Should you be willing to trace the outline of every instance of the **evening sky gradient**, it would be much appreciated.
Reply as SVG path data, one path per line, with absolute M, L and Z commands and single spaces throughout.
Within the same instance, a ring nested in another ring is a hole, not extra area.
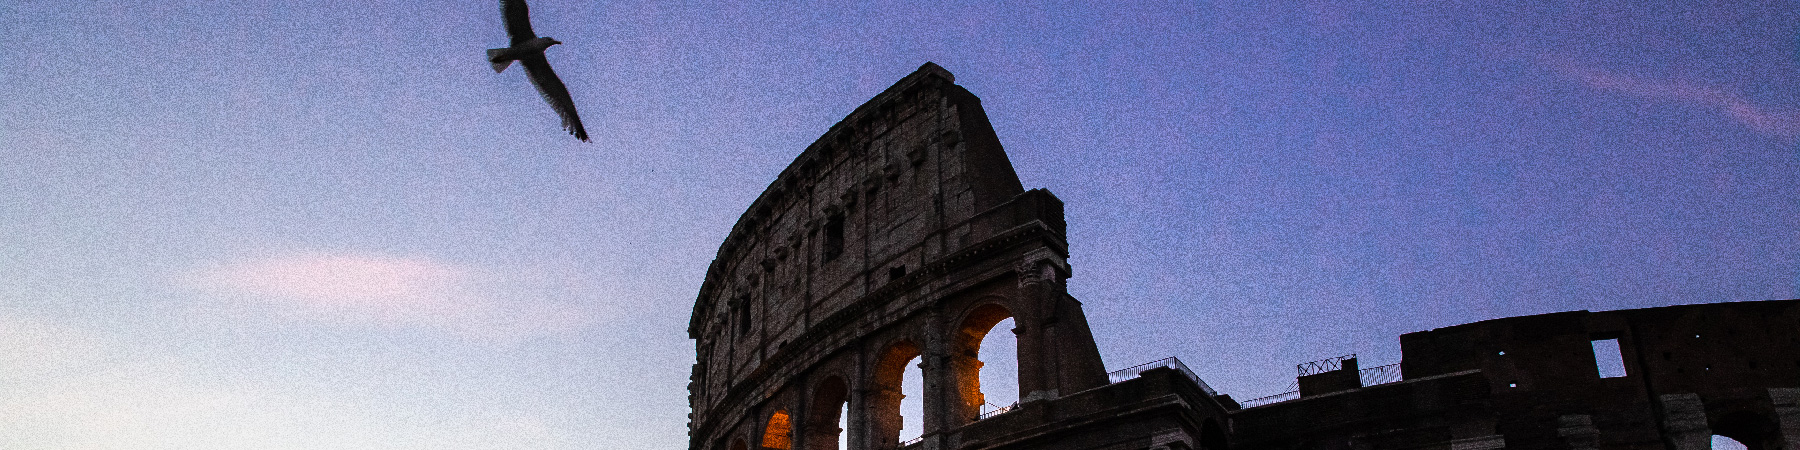
M 695 351 L 684 330 L 705 269 L 741 212 L 800 151 L 850 111 L 928 60 L 948 68 L 982 103 L 1026 188 L 1045 187 L 1066 202 L 1073 279 L 1109 369 L 1176 355 L 1218 390 L 1242 399 L 1284 391 L 1298 362 L 1357 352 L 1365 367 L 1400 361 L 1398 334 L 1512 315 L 1800 297 L 1800 3 L 1792 1 L 1692 2 L 1047 2 L 887 3 L 532 1 L 535 31 L 562 41 L 547 56 L 572 93 L 595 142 L 573 140 L 519 72 L 492 73 L 483 50 L 507 45 L 495 1 L 11 0 L 0 4 L 0 313 L 0 448 L 678 448 L 686 445 L 687 381 Z

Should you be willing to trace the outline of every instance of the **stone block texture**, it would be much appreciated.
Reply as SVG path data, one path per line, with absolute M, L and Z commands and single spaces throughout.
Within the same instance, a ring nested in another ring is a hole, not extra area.
M 952 431 L 977 421 L 983 399 L 979 389 L 977 347 L 997 322 L 1012 317 L 1017 328 L 1001 331 L 1018 339 L 1018 363 L 1021 398 L 1052 399 L 1108 384 L 1079 302 L 1067 294 L 1063 284 L 1069 276 L 1061 201 L 1045 190 L 1024 191 L 976 97 L 955 84 L 952 74 L 929 62 L 850 114 L 799 155 L 748 209 L 720 248 L 696 301 L 688 331 L 699 353 L 690 382 L 691 448 L 781 447 L 836 448 L 841 438 L 853 449 L 895 448 L 901 426 L 924 429 L 928 445 L 942 445 Z M 900 372 L 916 358 L 925 375 L 924 424 L 900 423 Z M 846 428 L 839 430 L 839 414 L 847 406 Z
M 957 85 L 949 72 L 929 62 L 848 115 L 799 155 L 747 209 L 721 245 L 697 297 L 688 330 L 698 352 L 689 383 L 691 450 L 809 449 L 918 450 L 1050 449 L 1054 450 L 1239 449 L 1708 449 L 1712 435 L 1730 436 L 1754 449 L 1800 449 L 1800 300 L 1740 302 L 1601 312 L 1576 311 L 1490 320 L 1402 335 L 1401 380 L 1366 386 L 1353 358 L 1335 371 L 1300 374 L 1298 395 L 1245 408 L 1210 389 L 1181 363 L 1107 374 L 1080 305 L 1065 289 L 1070 276 L 1062 202 L 1046 190 L 1024 190 L 976 96 Z M 1017 358 L 1020 404 L 999 413 L 982 414 L 982 359 Z M 922 423 L 903 423 L 901 373 L 912 363 L 924 374 Z M 1016 355 L 979 354 L 980 344 L 989 336 L 1017 339 Z M 899 442 L 902 427 L 924 432 L 917 441 Z M 1010 317 L 1014 330 L 994 329 Z

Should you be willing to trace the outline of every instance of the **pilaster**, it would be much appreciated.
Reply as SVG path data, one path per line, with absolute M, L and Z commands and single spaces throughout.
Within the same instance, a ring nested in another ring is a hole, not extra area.
M 1674 450 L 1707 450 L 1711 448 L 1711 433 L 1707 420 L 1704 404 L 1697 394 L 1686 393 L 1684 394 L 1667 394 L 1659 397 L 1663 412 L 1662 423 L 1666 438 Z

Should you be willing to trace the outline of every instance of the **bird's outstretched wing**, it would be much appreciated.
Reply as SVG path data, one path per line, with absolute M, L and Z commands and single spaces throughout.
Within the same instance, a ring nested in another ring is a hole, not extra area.
M 542 54 L 530 56 L 519 60 L 530 80 L 544 99 L 561 116 L 564 128 L 583 142 L 590 141 L 577 113 L 574 103 L 566 87 L 554 72 Z
M 528 7 L 524 0 L 501 0 L 500 2 L 507 31 L 514 47 L 537 36 L 531 28 Z

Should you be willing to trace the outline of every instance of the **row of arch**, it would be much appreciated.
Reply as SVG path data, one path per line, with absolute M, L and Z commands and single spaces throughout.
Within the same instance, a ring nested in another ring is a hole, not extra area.
M 796 414 L 783 407 L 766 414 L 756 433 L 744 433 L 732 438 L 729 450 L 775 449 L 780 450 L 833 450 L 845 448 L 846 428 L 861 424 L 872 446 L 880 448 L 898 444 L 902 429 L 919 430 L 925 424 L 905 424 L 901 410 L 907 369 L 912 361 L 924 361 L 923 346 L 912 337 L 901 337 L 885 345 L 876 353 L 861 391 L 863 395 L 860 420 L 850 420 L 852 387 L 844 375 L 828 374 L 809 386 L 804 397 L 805 407 Z M 949 340 L 949 353 L 943 363 L 923 362 L 918 365 L 922 372 L 949 370 L 950 414 L 958 419 L 948 422 L 958 424 L 974 422 L 989 397 L 982 392 L 981 369 L 986 365 L 979 358 L 983 344 L 991 344 L 986 337 L 1014 316 L 1009 309 L 995 302 L 986 302 L 972 309 L 966 314 Z M 1005 370 L 988 376 L 1020 375 L 1020 369 Z M 927 412 L 917 417 L 926 422 L 943 419 L 929 416 Z M 1013 335 L 1014 354 L 1009 356 L 1018 357 L 1017 338 Z

